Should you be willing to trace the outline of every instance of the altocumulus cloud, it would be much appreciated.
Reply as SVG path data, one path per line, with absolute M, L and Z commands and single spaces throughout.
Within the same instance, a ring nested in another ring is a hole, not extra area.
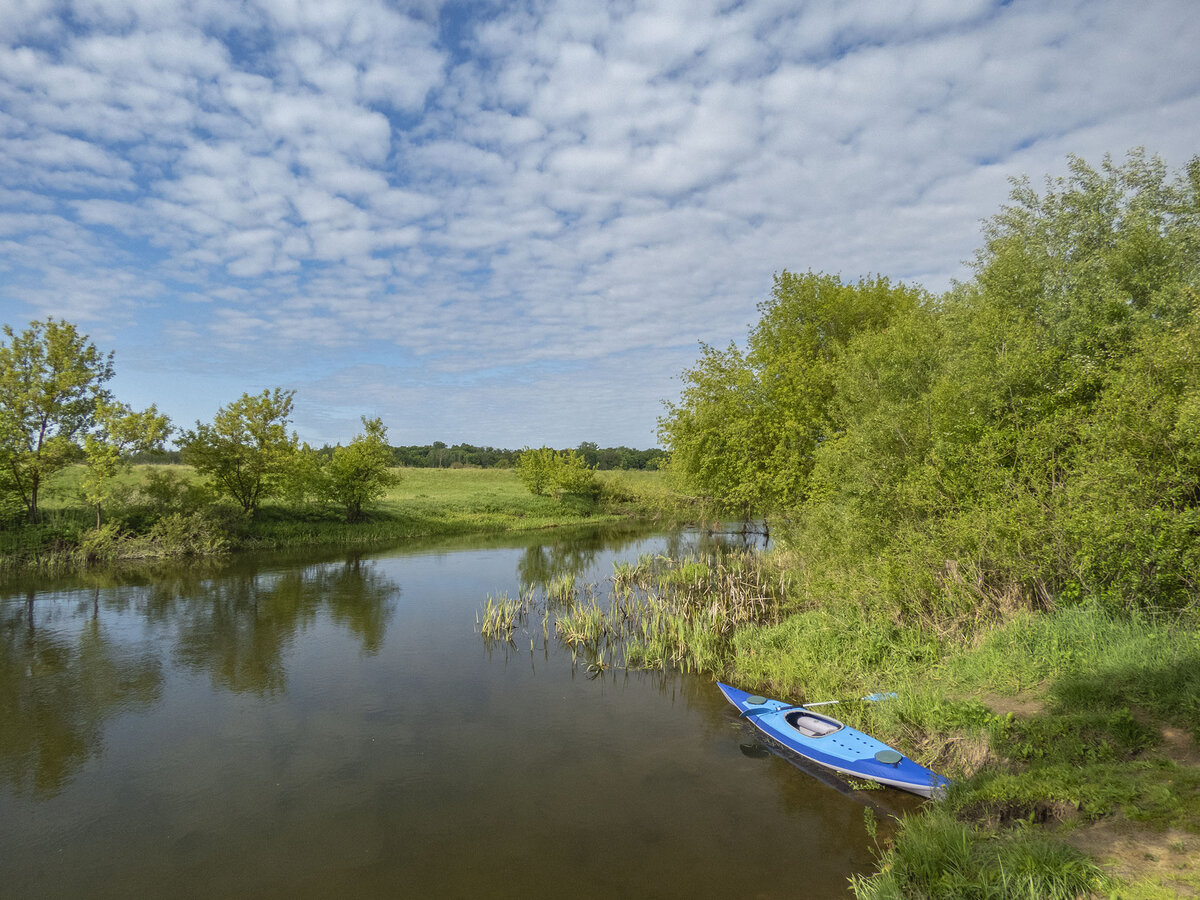
M 118 355 L 119 392 L 132 403 L 157 403 L 180 422 L 205 417 L 242 392 L 277 384 L 298 389 L 299 431 L 312 442 L 348 440 L 361 413 L 382 414 L 400 444 L 441 440 L 501 444 L 652 444 L 656 416 L 700 340 L 722 344 L 741 337 L 779 269 L 886 275 L 941 290 L 959 276 L 978 241 L 978 223 L 1005 200 L 1009 175 L 1063 172 L 1068 152 L 1093 160 L 1143 145 L 1177 167 L 1194 154 L 1200 110 L 1200 7 L 1192 0 L 1010 0 L 893 0 L 585 2 L 199 0 L 184 7 L 138 0 L 19 0 L 0 7 L 0 306 L 9 324 L 51 314 L 73 319 Z

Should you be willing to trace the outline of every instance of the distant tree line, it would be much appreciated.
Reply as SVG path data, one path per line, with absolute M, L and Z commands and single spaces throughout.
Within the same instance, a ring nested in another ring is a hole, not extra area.
M 429 445 L 396 446 L 392 448 L 396 465 L 419 468 L 452 468 L 457 467 L 514 468 L 522 451 L 461 444 L 449 446 L 439 441 Z M 595 442 L 584 442 L 573 448 L 560 448 L 564 451 L 572 449 L 591 467 L 600 470 L 654 470 L 666 459 L 665 451 L 658 448 L 639 450 L 626 447 L 600 448 Z

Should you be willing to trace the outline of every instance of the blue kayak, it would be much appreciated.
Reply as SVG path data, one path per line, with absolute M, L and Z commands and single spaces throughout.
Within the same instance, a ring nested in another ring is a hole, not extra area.
M 730 702 L 763 734 L 815 764 L 843 774 L 906 790 L 928 798 L 942 792 L 950 782 L 874 738 L 835 719 L 799 706 L 750 694 L 718 682 L 718 686 Z

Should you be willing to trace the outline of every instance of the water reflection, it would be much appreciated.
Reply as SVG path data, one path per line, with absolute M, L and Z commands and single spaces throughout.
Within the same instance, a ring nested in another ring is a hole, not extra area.
M 83 606 L 81 623 L 74 629 L 40 628 L 36 615 L 40 608 L 31 594 L 25 603 L 0 607 L 0 781 L 11 785 L 20 793 L 55 794 L 87 759 L 100 753 L 103 722 L 118 711 L 152 703 L 160 696 L 163 665 L 154 655 L 122 646 L 107 635 L 99 614 L 99 590 L 90 603 Z
M 609 529 L 594 529 L 586 532 L 556 531 L 549 534 L 548 539 L 527 546 L 518 561 L 517 572 L 520 584 L 545 590 L 547 586 L 565 577 L 582 575 L 594 566 L 601 552 L 618 553 L 627 550 L 645 539 L 646 532 L 617 526 Z M 676 531 L 657 536 L 656 554 L 678 559 L 690 556 L 722 555 L 726 553 L 751 549 L 764 549 L 769 545 L 766 537 L 759 531 Z
M 286 686 L 285 654 L 299 631 L 311 625 L 321 611 L 360 640 L 363 653 L 371 656 L 380 648 L 391 609 L 385 601 L 399 593 L 399 586 L 356 555 L 340 566 L 321 565 L 266 575 L 241 575 L 191 586 L 186 593 L 155 591 L 147 612 L 153 619 L 174 622 L 178 632 L 174 650 L 176 659 L 190 669 L 209 672 L 215 684 L 233 691 L 268 695 L 282 691 Z
M 575 549 L 555 545 L 575 538 L 558 531 L 468 543 L 398 547 L 362 558 L 331 553 L 237 558 L 207 570 L 119 574 L 42 583 L 28 596 L 0 585 L 0 847 L 0 892 L 6 897 L 248 896 L 327 897 L 349 891 L 359 897 L 429 896 L 558 897 L 566 883 L 577 897 L 795 896 L 796 846 L 804 847 L 805 888 L 816 897 L 845 892 L 846 876 L 872 865 L 860 808 L 776 758 L 747 758 L 739 748 L 745 725 L 707 678 L 609 668 L 595 678 L 535 622 L 528 639 L 503 648 L 524 664 L 508 666 L 482 652 L 472 619 L 486 592 L 515 594 L 521 580 L 573 573 L 600 593 L 619 556 L 694 555 L 710 544 L 705 536 L 653 536 L 642 530 L 588 537 Z
M 12 785 L 19 793 L 56 794 L 87 761 L 101 752 L 104 723 L 117 713 L 153 704 L 161 697 L 164 667 L 170 662 L 209 675 L 214 685 L 231 691 L 273 696 L 286 688 L 286 654 L 297 634 L 322 615 L 357 639 L 365 656 L 379 652 L 392 611 L 388 601 L 399 594 L 399 585 L 356 554 L 339 564 L 320 564 L 266 574 L 242 574 L 213 579 L 194 571 L 141 587 L 128 586 L 38 595 L 30 590 L 22 601 L 11 597 L 0 603 L 0 782 Z

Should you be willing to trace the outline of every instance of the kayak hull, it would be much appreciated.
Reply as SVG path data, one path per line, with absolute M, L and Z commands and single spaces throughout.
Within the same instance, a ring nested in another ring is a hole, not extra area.
M 878 740 L 831 717 L 779 701 L 756 696 L 718 682 L 721 692 L 759 732 L 809 761 L 842 774 L 898 788 L 928 798 L 942 793 L 950 782 Z

